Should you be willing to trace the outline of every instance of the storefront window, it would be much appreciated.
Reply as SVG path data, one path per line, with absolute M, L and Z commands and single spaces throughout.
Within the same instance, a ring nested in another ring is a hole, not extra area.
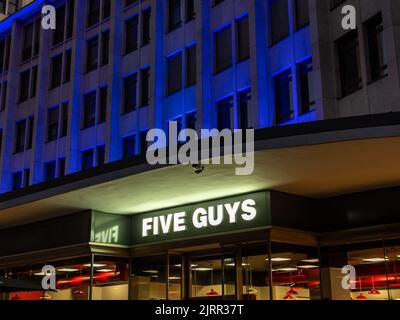
M 182 279 L 182 257 L 179 255 L 172 254 L 170 255 L 169 256 L 169 270 L 168 299 L 171 300 L 181 300 L 182 294 L 181 290 L 182 286 L 181 287 Z
M 262 244 L 249 245 L 242 248 L 242 262 L 243 284 L 243 300 L 269 300 L 270 298 L 269 278 L 268 247 L 268 243 L 260 243 Z
M 121 258 L 100 256 L 95 256 L 93 267 L 93 287 L 92 300 L 128 300 L 129 286 L 128 281 L 129 263 L 129 259 L 125 258 Z
M 132 291 L 131 296 L 133 300 L 166 300 L 167 290 L 167 276 L 166 278 L 167 270 L 167 255 L 162 255 L 158 256 L 153 256 L 142 258 L 136 258 L 132 260 L 132 280 L 131 289 Z
M 385 252 L 388 259 L 386 260 L 388 268 L 387 276 L 388 280 L 389 295 L 389 299 L 394 300 L 400 300 L 400 240 L 394 240 L 392 241 L 385 241 Z
M 272 291 L 274 300 L 313 300 L 320 299 L 320 272 L 318 254 L 318 247 L 311 247 L 279 243 L 273 242 L 272 247 L 271 264 L 272 268 Z
M 191 294 L 193 299 L 200 298 L 220 299 L 223 297 L 222 280 L 222 264 L 221 255 L 216 255 L 218 256 L 213 256 L 194 258 L 191 261 L 191 277 L 192 281 L 191 290 Z

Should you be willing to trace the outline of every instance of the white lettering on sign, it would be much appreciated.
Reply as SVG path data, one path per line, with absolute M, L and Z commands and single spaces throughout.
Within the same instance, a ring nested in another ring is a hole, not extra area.
M 95 234 L 95 242 L 100 243 L 108 243 L 110 244 L 114 243 L 118 243 L 119 230 L 119 226 L 114 226 L 110 228 L 99 232 Z
M 214 206 L 210 206 L 206 208 L 199 207 L 194 210 L 190 221 L 195 229 L 201 229 L 220 226 L 225 223 L 228 224 L 234 224 L 242 221 L 249 222 L 255 219 L 257 215 L 256 202 L 252 199 L 247 199 L 241 202 L 227 203 Z M 142 219 L 142 237 L 154 236 L 180 232 L 187 230 L 187 212 L 179 212 Z

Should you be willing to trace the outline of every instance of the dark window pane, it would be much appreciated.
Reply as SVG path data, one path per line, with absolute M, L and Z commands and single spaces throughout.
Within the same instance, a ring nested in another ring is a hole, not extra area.
M 54 30 L 53 37 L 53 45 L 56 45 L 64 41 L 65 13 L 65 6 L 61 6 L 63 7 L 58 8 L 56 12 L 56 29 Z
M 169 31 L 171 31 L 175 29 L 180 27 L 182 22 L 181 19 L 181 0 L 169 0 L 168 4 L 169 26 Z
M 237 34 L 238 46 L 237 50 L 238 54 L 238 62 L 248 59 L 250 57 L 250 53 L 249 32 L 249 21 L 248 16 L 245 17 L 238 20 L 237 21 Z
M 20 83 L 19 92 L 19 102 L 25 102 L 29 97 L 29 90 L 30 74 L 30 70 L 28 70 L 20 74 L 20 80 L 19 85 Z
M 125 7 L 126 7 L 138 2 L 138 0 L 125 0 Z
M 299 67 L 300 92 L 301 112 L 303 114 L 309 112 L 315 109 L 314 83 L 313 74 L 313 69 L 312 60 L 309 60 L 300 64 Z
M 34 117 L 32 116 L 28 118 L 28 129 L 27 144 L 26 149 L 28 150 L 32 148 L 33 137 L 34 123 Z
M 64 158 L 60 158 L 58 161 L 58 177 L 62 177 L 65 176 L 66 159 Z
M 383 27 L 382 16 L 380 12 L 379 14 L 375 16 L 366 22 L 367 40 L 368 47 L 368 51 L 369 73 L 370 81 L 376 80 L 382 77 L 387 74 L 387 66 L 385 54 L 384 50 L 383 31 Z
M 3 71 L 4 59 L 5 56 L 6 42 L 5 40 L 1 40 L 0 43 L 0 73 L 4 72 Z
M 35 27 L 34 44 L 34 50 L 33 48 L 34 53 L 33 53 L 35 56 L 39 54 L 40 48 L 40 41 L 41 23 L 41 19 L 39 19 L 35 21 Z
M 149 84 L 150 72 L 150 68 L 146 68 L 146 69 L 141 70 L 141 107 L 149 105 L 149 98 L 150 100 L 149 93 Z
M 251 104 L 251 89 L 247 90 L 239 93 L 239 102 L 240 128 L 244 130 L 245 129 L 251 128 L 252 119 L 251 118 L 252 112 L 250 102 Z
M 100 16 L 100 0 L 90 0 L 88 1 L 87 20 L 87 26 L 89 27 L 99 22 Z
M 93 164 L 94 156 L 94 152 L 92 148 L 91 150 L 89 150 L 82 152 L 82 170 L 87 170 L 94 167 L 94 162 Z
M 182 89 L 182 53 L 180 52 L 168 58 L 167 65 L 168 69 L 167 94 L 170 95 Z
M 290 70 L 279 75 L 274 78 L 275 94 L 275 124 L 281 124 L 291 120 L 294 116 L 293 98 L 292 81 L 292 76 Z
M 136 136 L 134 135 L 130 136 L 123 139 L 123 157 L 124 159 L 128 158 L 136 156 L 135 155 L 135 144 Z
M 222 100 L 217 103 L 218 121 L 218 130 L 229 129 L 233 129 L 234 127 L 233 102 L 233 98 L 232 96 Z
M 61 115 L 61 128 L 60 137 L 64 137 L 67 135 L 68 131 L 68 103 L 64 103 L 62 104 Z
M 124 107 L 123 112 L 126 113 L 130 112 L 136 109 L 136 99 L 137 93 L 136 95 L 137 79 L 137 74 L 133 74 L 125 79 L 124 84 Z
M 96 101 L 96 92 L 91 92 L 93 93 L 86 94 L 84 97 L 84 101 L 83 128 L 87 128 L 92 127 L 95 125 L 95 121 Z
M 96 35 L 96 37 L 92 39 L 87 41 L 87 72 L 93 71 L 93 70 L 97 69 L 98 65 L 98 38 Z
M 45 181 L 48 182 L 54 180 L 56 177 L 56 161 L 52 161 L 50 162 L 45 164 Z
M 11 41 L 11 37 L 9 36 L 7 37 L 6 46 L 6 53 L 4 65 L 4 71 L 7 71 L 9 66 L 10 56 Z
M 188 22 L 189 22 L 195 19 L 196 15 L 195 8 L 195 1 L 193 0 L 186 0 L 186 16 L 185 21 Z
M 217 73 L 222 71 L 232 66 L 232 38 L 231 27 L 230 25 L 221 30 L 216 32 L 215 37 L 215 44 L 216 49 L 215 51 L 216 55 L 215 64 L 216 62 L 215 69 Z
M 58 138 L 59 112 L 59 107 L 57 107 L 48 110 L 48 116 L 47 135 L 47 140 L 50 141 L 56 140 Z
M 186 128 L 196 130 L 197 122 L 197 111 L 189 113 L 186 116 Z
M 308 0 L 295 0 L 295 9 L 296 17 L 295 15 L 296 21 L 296 29 L 299 29 L 309 24 L 309 11 Z
M 147 138 L 148 130 L 146 130 L 141 132 L 140 133 L 140 153 L 143 155 L 145 155 L 147 151 L 148 145 Z
M 358 89 L 361 88 L 362 82 L 361 83 L 360 65 L 359 47 L 357 31 L 355 30 L 349 32 L 343 37 L 336 42 L 337 44 L 339 59 L 340 76 L 341 84 L 341 91 L 342 97 L 352 93 Z
M 110 36 L 110 32 L 108 31 L 102 33 L 102 47 L 101 64 L 102 66 L 107 65 L 109 62 L 109 50 Z
M 105 19 L 110 17 L 111 9 L 111 0 L 103 0 L 103 8 L 102 19 Z
M 24 187 L 28 187 L 30 184 L 30 169 L 25 169 L 24 172 Z
M 144 46 L 150 43 L 150 31 L 151 13 L 151 9 L 148 9 L 142 12 L 142 46 Z
M 51 72 L 51 78 L 50 89 L 53 89 L 61 85 L 62 69 L 62 55 L 58 55 L 52 59 Z
M 17 172 L 13 174 L 12 189 L 13 191 L 18 190 L 22 188 L 22 170 L 21 172 Z
M 125 53 L 128 54 L 136 50 L 138 46 L 138 24 L 139 20 L 137 15 L 128 20 L 126 23 L 126 44 Z
M 99 109 L 98 122 L 101 123 L 105 122 L 107 117 L 107 104 L 108 92 L 108 88 L 106 87 L 104 87 L 100 89 L 100 99 L 99 103 L 100 103 Z
M 22 46 L 22 61 L 25 61 L 31 58 L 32 54 L 33 31 L 35 29 L 34 28 L 33 23 L 30 24 L 24 27 L 24 34 Z
M 20 0 L 8 0 L 8 15 L 14 14 L 20 7 Z
M 8 85 L 7 87 L 7 82 L 4 82 L 2 88 L 2 96 L 1 109 L 3 112 L 6 108 L 7 100 L 7 91 Z
M 64 83 L 66 83 L 70 81 L 71 71 L 72 63 L 71 65 L 72 54 L 71 50 L 69 50 L 65 52 L 64 72 Z
M 289 25 L 288 0 L 269 0 L 270 24 L 270 37 L 271 37 L 270 41 L 272 45 L 275 44 L 284 38 L 289 35 Z
M 102 145 L 97 147 L 97 166 L 100 166 L 105 164 L 105 145 Z
M 186 86 L 191 86 L 195 84 L 196 84 L 196 46 L 194 45 L 186 49 Z
M 68 17 L 67 24 L 67 39 L 71 38 L 73 33 L 74 23 L 74 14 L 75 4 L 74 0 L 70 0 L 69 3 Z
M 32 68 L 32 75 L 31 92 L 31 98 L 32 98 L 36 96 L 37 86 L 38 68 L 38 66 L 36 66 Z

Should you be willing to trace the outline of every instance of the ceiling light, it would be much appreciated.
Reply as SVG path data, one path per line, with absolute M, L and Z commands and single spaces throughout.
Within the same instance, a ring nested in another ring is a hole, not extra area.
M 289 258 L 284 258 L 278 257 L 276 258 L 272 258 L 271 261 L 274 262 L 283 262 L 293 260 Z M 266 261 L 270 260 L 268 258 L 267 257 Z
M 104 267 L 108 265 L 106 264 L 98 264 L 94 263 L 93 266 L 93 267 L 97 268 L 100 267 Z M 82 266 L 86 267 L 90 267 L 92 265 L 90 264 L 85 264 Z
M 79 271 L 79 269 L 69 268 L 60 268 L 62 269 L 58 269 L 57 271 L 62 272 L 75 272 Z
M 302 262 L 311 263 L 318 263 L 319 261 L 319 259 L 304 259 L 306 260 L 301 260 Z
M 100 270 L 96 270 L 96 272 L 102 272 L 100 273 L 105 272 L 112 272 L 115 270 L 113 269 L 98 269 Z
M 368 262 L 383 262 L 389 260 L 386 256 L 385 258 L 371 258 L 363 259 L 363 261 Z
M 168 280 L 179 280 L 182 278 L 177 276 L 172 276 L 168 278 L 170 279 Z
M 39 273 L 34 273 L 35 276 L 45 276 L 45 273 L 41 272 L 37 272 Z
M 301 265 L 303 266 L 298 266 L 298 268 L 307 269 L 318 268 L 318 266 L 312 265 Z
M 212 271 L 213 269 L 214 268 L 199 267 L 198 268 L 194 268 L 191 270 L 196 271 Z
M 144 270 L 143 272 L 145 273 L 158 274 L 158 271 L 156 270 Z
M 289 267 L 287 268 L 280 268 L 276 270 L 279 271 L 287 271 L 285 272 L 297 271 L 297 268 L 293 268 Z
M 235 265 L 235 263 L 229 263 L 225 264 L 225 266 L 234 267 Z M 250 264 L 248 263 L 242 263 L 242 266 L 245 267 L 250 266 Z

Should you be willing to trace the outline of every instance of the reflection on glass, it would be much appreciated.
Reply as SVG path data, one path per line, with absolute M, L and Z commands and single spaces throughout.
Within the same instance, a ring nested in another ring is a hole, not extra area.
M 154 256 L 142 258 L 137 258 L 132 261 L 132 300 L 166 300 L 166 287 L 167 283 L 166 278 L 167 255 L 162 255 L 160 256 Z
M 213 256 L 211 257 L 206 257 L 196 258 L 192 259 L 191 264 L 192 284 L 191 288 L 192 292 L 191 291 L 192 298 L 220 298 L 223 296 L 222 285 L 222 263 L 221 256 Z
M 181 300 L 181 293 L 182 271 L 182 259 L 180 255 L 170 255 L 169 258 L 169 276 L 168 299 L 171 300 Z
M 235 255 L 233 254 L 225 254 L 223 259 L 224 263 L 223 277 L 224 287 L 224 298 L 227 299 L 232 299 L 232 300 L 236 299 L 236 272 Z
M 93 286 L 94 284 L 92 298 L 94 300 L 128 300 L 128 295 L 129 289 L 128 280 L 129 260 L 125 258 L 109 257 L 95 256 L 94 266 Z
M 320 274 L 319 261 L 317 253 L 317 248 L 311 247 L 299 246 L 277 243 L 273 243 L 271 260 L 273 279 L 273 300 L 307 300 L 320 299 Z
M 242 253 L 243 286 L 243 300 L 270 300 L 269 289 L 268 255 L 268 251 L 267 242 L 255 245 L 243 247 Z

